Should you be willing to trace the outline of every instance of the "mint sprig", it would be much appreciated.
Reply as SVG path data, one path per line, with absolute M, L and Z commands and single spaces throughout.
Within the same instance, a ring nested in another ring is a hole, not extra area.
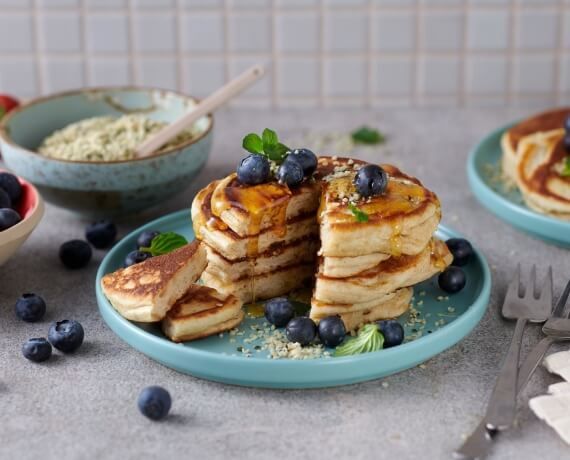
M 561 176 L 566 177 L 570 177 L 570 155 L 568 155 L 567 157 L 566 155 L 564 166 L 560 173 Z
M 355 217 L 358 222 L 368 222 L 369 218 L 368 214 L 360 209 L 352 203 L 348 203 L 348 207 L 349 209 Z
M 371 145 L 382 144 L 386 142 L 386 137 L 376 129 L 365 126 L 362 127 L 352 132 L 351 136 L 354 142 L 357 143 Z
M 258 154 L 265 156 L 270 160 L 275 161 L 279 163 L 283 161 L 290 149 L 290 148 L 280 142 L 276 133 L 272 130 L 265 128 L 261 136 L 254 133 L 247 134 L 242 141 L 243 148 L 251 153 Z
M 173 251 L 187 244 L 188 243 L 185 237 L 181 235 L 174 232 L 165 232 L 167 233 L 162 233 L 153 238 L 150 247 L 144 247 L 139 250 L 145 252 L 149 252 L 153 257 L 163 255 Z
M 357 336 L 346 341 L 336 348 L 334 355 L 336 357 L 340 357 L 376 351 L 383 348 L 384 340 L 384 336 L 379 330 L 376 324 L 367 324 L 360 329 Z

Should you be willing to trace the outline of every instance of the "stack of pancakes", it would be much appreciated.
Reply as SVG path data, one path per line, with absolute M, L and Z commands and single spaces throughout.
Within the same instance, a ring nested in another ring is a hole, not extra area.
M 165 255 L 154 257 L 137 264 L 106 275 L 101 280 L 102 289 L 112 305 L 122 316 L 132 321 L 145 322 L 160 322 L 166 335 L 174 341 L 183 341 L 196 339 L 230 329 L 238 325 L 243 320 L 242 303 L 234 296 L 219 293 L 207 287 L 195 284 L 202 274 L 207 262 L 205 249 L 198 241 L 194 242 Z
M 404 174 L 398 169 L 390 165 L 381 165 L 390 178 L 384 194 L 365 199 L 359 196 L 353 183 L 355 174 L 363 163 L 341 159 L 323 159 L 320 164 L 319 172 L 322 177 L 322 196 L 319 216 L 321 245 L 310 314 L 311 318 L 318 320 L 331 315 L 341 315 L 347 329 L 352 330 L 364 323 L 380 319 L 397 317 L 407 310 L 413 291 L 412 286 L 429 278 L 449 265 L 452 258 L 445 244 L 432 238 L 441 218 L 440 204 L 435 194 L 423 187 L 419 181 Z
M 389 165 L 382 165 L 390 177 L 385 194 L 367 199 L 358 196 L 353 181 L 357 170 L 366 163 L 350 159 L 321 157 L 314 177 L 292 190 L 275 182 L 253 186 L 240 185 L 233 174 L 220 181 L 214 182 L 198 193 L 192 205 L 192 215 L 197 238 L 204 242 L 207 250 L 208 265 L 202 276 L 203 283 L 224 293 L 232 293 L 245 302 L 283 295 L 300 286 L 309 279 L 315 279 L 310 316 L 317 321 L 323 317 L 337 314 L 342 317 L 348 329 L 353 329 L 364 322 L 395 317 L 407 310 L 412 293 L 412 286 L 443 270 L 452 260 L 446 245 L 433 239 L 441 214 L 439 200 L 418 181 Z
M 304 183 L 296 189 L 292 190 L 275 182 L 251 186 L 244 186 L 238 183 L 235 173 L 221 180 L 213 182 L 198 193 L 192 204 L 192 219 L 197 238 L 203 241 L 207 250 L 208 264 L 202 278 L 204 284 L 225 293 L 232 293 L 244 302 L 266 299 L 287 293 L 301 285 L 314 275 L 314 263 L 318 246 L 318 229 L 316 214 L 319 203 L 319 184 L 314 181 Z
M 501 144 L 503 152 L 502 161 L 503 170 L 507 178 L 515 182 L 529 207 L 539 212 L 570 221 L 570 177 L 562 175 L 568 153 L 565 149 L 563 141 L 565 135 L 564 124 L 566 119 L 570 114 L 570 108 L 561 108 L 539 114 L 522 121 L 504 133 L 501 140 Z

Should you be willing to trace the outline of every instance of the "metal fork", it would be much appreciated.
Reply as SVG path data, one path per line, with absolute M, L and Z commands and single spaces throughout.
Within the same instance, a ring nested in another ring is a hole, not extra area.
M 479 425 L 464 443 L 454 454 L 455 458 L 469 459 L 484 458 L 489 450 L 493 435 L 499 430 L 503 430 L 512 425 L 516 412 L 516 407 L 518 368 L 523 333 L 527 322 L 545 322 L 552 308 L 552 269 L 550 266 L 539 297 L 536 297 L 536 266 L 532 267 L 528 285 L 525 290 L 524 295 L 520 296 L 520 263 L 515 274 L 508 288 L 503 305 L 502 313 L 505 318 L 517 319 L 515 330 L 500 373 L 488 403 L 486 414 Z
M 519 377 L 518 386 L 520 391 L 525 387 L 537 367 L 552 344 L 557 341 L 570 340 L 570 311 L 564 314 L 566 303 L 570 293 L 570 279 L 564 289 L 551 316 L 544 325 L 542 329 L 545 336 L 539 343 L 535 345 L 524 361 L 519 370 Z

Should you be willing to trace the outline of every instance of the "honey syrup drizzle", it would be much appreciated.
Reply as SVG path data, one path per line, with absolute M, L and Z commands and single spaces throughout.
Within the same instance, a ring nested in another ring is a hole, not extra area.
M 259 236 L 263 221 L 269 217 L 272 230 L 277 236 L 282 237 L 286 235 L 286 226 L 287 208 L 292 195 L 288 187 L 275 183 L 267 183 L 251 186 L 243 186 L 236 182 L 235 173 L 223 190 L 215 191 L 211 201 L 212 214 L 217 217 L 216 221 L 220 221 L 222 213 L 232 208 L 239 209 L 247 214 L 248 225 L 247 232 L 249 238 L 246 250 L 246 255 L 249 260 L 251 289 L 254 303 L 255 301 L 255 259 L 259 252 Z
M 440 271 L 444 271 L 446 269 L 447 265 L 441 252 L 438 247 L 438 243 L 435 239 L 431 239 L 429 245 L 430 243 L 430 250 L 431 264 L 435 267 Z

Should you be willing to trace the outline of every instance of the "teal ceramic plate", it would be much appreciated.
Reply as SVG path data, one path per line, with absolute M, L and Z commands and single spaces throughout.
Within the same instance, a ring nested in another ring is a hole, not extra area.
M 485 311 L 490 297 L 491 279 L 487 263 L 481 253 L 476 250 L 476 256 L 465 268 L 468 280 L 466 287 L 459 293 L 445 299 L 445 293 L 439 289 L 435 278 L 415 287 L 414 308 L 418 313 L 417 318 L 426 320 L 425 324 L 414 322 L 407 313 L 400 320 L 406 324 L 406 343 L 399 346 L 371 353 L 339 358 L 325 357 L 307 360 L 279 359 L 269 359 L 259 340 L 249 341 L 256 327 L 268 325 L 264 318 L 248 318 L 240 325 L 238 333 L 234 335 L 227 333 L 184 344 L 176 344 L 166 339 L 156 325 L 130 322 L 119 315 L 105 298 L 99 286 L 102 276 L 119 268 L 127 253 L 134 248 L 137 235 L 143 230 L 154 229 L 181 233 L 190 240 L 194 238 L 189 211 L 181 211 L 161 218 L 142 227 L 121 240 L 108 254 L 102 262 L 97 274 L 96 289 L 98 303 L 101 314 L 108 325 L 116 334 L 136 349 L 166 366 L 197 377 L 225 383 L 248 386 L 274 388 L 311 388 L 335 386 L 365 381 L 389 375 L 417 365 L 445 350 L 464 338 L 477 325 Z M 440 227 L 437 236 L 444 239 L 458 235 L 448 229 Z
M 494 131 L 477 144 L 470 154 L 467 165 L 468 178 L 472 191 L 481 204 L 500 218 L 518 229 L 551 243 L 570 248 L 570 222 L 543 215 L 531 209 L 526 206 L 520 193 L 517 189 L 509 189 L 504 186 L 500 179 L 502 153 L 500 143 L 501 137 L 505 130 L 510 128 L 512 123 Z

